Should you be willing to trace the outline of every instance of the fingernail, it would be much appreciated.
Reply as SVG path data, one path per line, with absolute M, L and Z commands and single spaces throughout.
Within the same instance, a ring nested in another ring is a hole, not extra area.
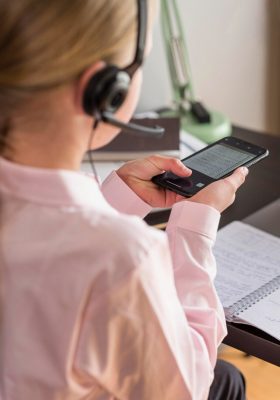
M 242 167 L 242 171 L 245 176 L 248 175 L 249 171 L 247 167 Z

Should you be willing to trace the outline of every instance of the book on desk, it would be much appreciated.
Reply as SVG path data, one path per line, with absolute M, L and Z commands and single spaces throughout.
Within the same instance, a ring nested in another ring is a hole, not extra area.
M 244 222 L 234 221 L 219 231 L 214 249 L 214 253 L 217 261 L 217 275 L 215 281 L 215 285 L 225 311 L 226 318 L 229 322 L 249 324 L 280 340 L 280 199 L 249 217 Z
M 159 138 L 152 135 L 150 136 L 132 135 L 124 131 L 120 134 L 108 144 L 99 149 L 93 150 L 90 152 L 94 161 L 126 161 L 145 157 L 154 154 L 159 154 L 176 157 L 180 157 L 180 123 L 179 118 L 171 117 L 165 118 L 148 118 L 131 120 L 132 122 L 151 127 L 158 125 L 162 126 L 165 130 L 163 136 Z M 86 153 L 84 157 L 84 162 L 89 160 L 88 153 Z

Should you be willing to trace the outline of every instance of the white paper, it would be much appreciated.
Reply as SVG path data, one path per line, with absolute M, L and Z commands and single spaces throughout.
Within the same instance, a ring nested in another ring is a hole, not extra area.
M 251 307 L 241 313 L 237 316 L 242 320 L 244 319 L 246 322 L 259 328 L 264 330 L 272 336 L 280 340 L 280 288 L 278 290 L 272 293 L 268 296 L 263 298 L 261 301 L 256 303 Z
M 197 151 L 201 150 L 202 148 L 206 147 L 206 143 L 187 132 L 181 129 L 180 134 L 180 155 L 181 159 L 185 158 Z
M 238 301 L 275 277 L 280 274 L 280 239 L 263 231 L 241 222 L 235 221 L 219 231 L 214 249 L 214 253 L 217 261 L 217 275 L 215 281 L 215 286 L 224 308 L 229 307 Z

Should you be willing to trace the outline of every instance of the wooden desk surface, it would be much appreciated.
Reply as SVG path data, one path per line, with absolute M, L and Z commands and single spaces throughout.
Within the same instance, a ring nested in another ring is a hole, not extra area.
M 238 137 L 266 148 L 270 151 L 270 155 L 265 159 L 252 167 L 244 185 L 239 189 L 234 204 L 225 211 L 222 215 L 220 223 L 220 228 L 234 220 L 241 220 L 273 201 L 280 197 L 280 137 L 259 133 L 246 129 L 234 127 L 233 132 L 233 136 Z M 279 366 L 280 366 L 280 342 L 254 327 L 228 323 L 228 336 L 225 338 L 224 343 Z M 168 219 L 171 210 L 164 210 L 158 212 L 149 214 L 145 219 L 150 225 L 164 224 Z

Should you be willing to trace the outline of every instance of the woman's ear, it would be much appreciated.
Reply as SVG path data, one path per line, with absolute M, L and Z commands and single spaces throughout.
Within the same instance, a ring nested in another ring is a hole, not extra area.
M 75 85 L 74 94 L 74 101 L 76 110 L 78 114 L 86 114 L 83 107 L 83 99 L 86 87 L 91 78 L 98 72 L 103 69 L 106 65 L 106 63 L 102 61 L 98 61 L 87 69 L 84 73 L 80 76 Z

